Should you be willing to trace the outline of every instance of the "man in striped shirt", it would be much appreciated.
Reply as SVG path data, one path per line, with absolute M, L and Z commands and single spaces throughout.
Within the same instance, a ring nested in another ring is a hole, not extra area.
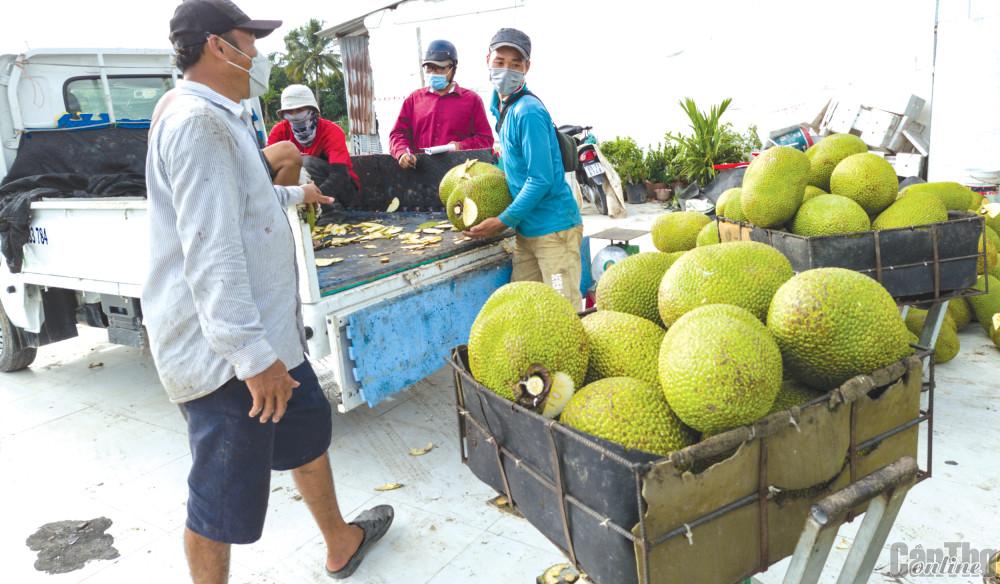
M 228 580 L 230 545 L 251 543 L 261 536 L 268 500 L 271 469 L 290 470 L 327 543 L 326 569 L 335 579 L 348 577 L 393 521 L 392 507 L 381 506 L 365 511 L 350 524 L 343 520 L 337 502 L 327 452 L 331 438 L 331 409 L 304 354 L 305 350 L 292 232 L 284 210 L 288 204 L 333 202 L 314 186 L 274 186 L 242 101 L 267 90 L 267 60 L 253 45 L 280 25 L 279 21 L 253 21 L 228 0 L 184 0 L 171 21 L 171 38 L 184 79 L 160 100 L 151 124 L 146 166 L 151 256 L 141 299 L 152 352 L 160 378 L 172 402 L 178 403 L 187 422 L 192 456 L 184 547 L 195 584 L 222 584 Z

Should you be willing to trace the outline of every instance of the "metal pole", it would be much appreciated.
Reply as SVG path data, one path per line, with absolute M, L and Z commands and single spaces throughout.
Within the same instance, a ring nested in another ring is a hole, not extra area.
M 102 89 L 109 116 L 109 120 L 111 124 L 115 124 L 117 121 L 114 111 L 110 89 L 110 86 L 105 66 L 104 56 L 103 52 L 97 51 L 97 58 L 100 71 L 100 75 L 102 83 Z

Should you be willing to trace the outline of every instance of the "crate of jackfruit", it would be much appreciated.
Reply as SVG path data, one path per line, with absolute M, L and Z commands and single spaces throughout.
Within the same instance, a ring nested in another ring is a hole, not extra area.
M 795 275 L 787 259 L 773 248 L 753 241 L 698 248 L 680 255 L 643 252 L 612 266 L 597 285 L 597 311 L 579 317 L 568 301 L 540 282 L 514 282 L 499 289 L 486 302 L 470 331 L 469 344 L 452 352 L 462 458 L 476 477 L 507 497 L 511 504 L 596 584 L 692 582 L 718 584 L 735 583 L 791 555 L 812 503 L 906 456 L 917 458 L 921 428 L 933 413 L 921 409 L 922 358 L 889 293 L 871 278 L 845 269 L 815 269 Z M 702 269 L 707 265 L 754 266 L 753 270 Z
M 1000 235 L 986 226 L 978 212 L 984 201 L 981 195 L 957 183 L 940 182 L 911 185 L 899 192 L 898 180 L 891 165 L 881 157 L 867 152 L 864 143 L 852 135 L 835 135 L 824 139 L 804 153 L 785 147 L 770 148 L 749 165 L 741 186 L 724 192 L 716 205 L 718 237 L 724 243 L 734 241 L 757 241 L 771 245 L 787 256 L 796 272 L 825 266 L 854 270 L 876 279 L 898 300 L 933 300 L 972 293 L 979 275 L 996 269 Z

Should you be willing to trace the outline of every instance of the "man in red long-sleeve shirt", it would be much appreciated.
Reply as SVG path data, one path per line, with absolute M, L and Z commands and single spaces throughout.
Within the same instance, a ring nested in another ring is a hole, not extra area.
M 390 134 L 390 152 L 403 168 L 414 168 L 416 164 L 416 154 L 426 148 L 451 144 L 458 150 L 488 149 L 493 146 L 493 135 L 482 100 L 475 92 L 459 87 L 454 79 L 457 62 L 457 52 L 453 44 L 447 41 L 437 40 L 429 44 L 423 64 L 429 86 L 415 91 L 404 101 L 395 125 Z
M 318 104 L 311 90 L 303 85 L 293 84 L 283 89 L 281 97 L 281 108 L 277 114 L 284 119 L 272 128 L 268 138 L 268 147 L 286 140 L 293 144 L 301 154 L 325 159 L 331 166 L 343 166 L 356 188 L 360 189 L 360 182 L 353 169 L 351 159 L 347 149 L 345 132 L 335 123 L 320 117 Z

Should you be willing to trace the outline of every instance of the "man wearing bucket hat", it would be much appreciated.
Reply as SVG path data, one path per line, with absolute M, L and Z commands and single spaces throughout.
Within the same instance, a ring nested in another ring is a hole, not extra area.
M 255 41 L 280 26 L 280 21 L 252 20 L 229 0 L 186 0 L 178 6 L 170 23 L 170 37 L 184 78 L 158 102 L 149 133 L 146 172 L 149 231 L 149 267 L 142 291 L 143 314 L 158 375 L 171 401 L 179 405 L 187 424 L 192 460 L 188 481 L 187 516 L 184 543 L 192 580 L 197 584 L 223 584 L 228 581 L 231 544 L 248 544 L 260 538 L 267 509 L 272 469 L 290 471 L 326 542 L 325 568 L 334 579 L 349 576 L 393 522 L 393 508 L 382 505 L 362 512 L 351 524 L 344 521 L 338 505 L 327 451 L 331 440 L 331 408 L 307 360 L 297 273 L 293 265 L 294 241 L 284 208 L 291 203 L 332 203 L 315 185 L 274 187 L 247 110 L 239 102 L 267 91 L 268 59 L 255 48 Z
M 550 116 L 542 102 L 527 89 L 524 78 L 530 67 L 531 43 L 528 35 L 516 29 L 502 28 L 492 38 L 487 62 L 494 87 L 491 110 L 496 118 L 501 154 L 500 160 L 513 198 L 512 204 L 497 218 L 487 219 L 467 233 L 473 237 L 491 237 L 510 227 L 516 231 L 512 281 L 540 281 L 548 284 L 565 297 L 578 309 L 582 309 L 580 287 L 582 266 L 581 261 L 582 222 L 579 209 L 565 177 L 559 142 Z
M 434 40 L 428 45 L 422 65 L 429 85 L 415 91 L 405 99 L 394 127 L 390 134 L 390 152 L 403 168 L 415 168 L 417 160 L 416 155 L 426 148 L 442 146 L 449 146 L 456 150 L 471 150 L 492 148 L 493 137 L 481 98 L 475 92 L 459 87 L 454 79 L 458 62 L 456 48 L 451 42 L 444 40 Z
M 281 108 L 277 113 L 282 120 L 273 127 L 268 138 L 268 147 L 286 142 L 292 144 L 300 154 L 322 158 L 332 166 L 339 168 L 348 175 L 356 188 L 360 188 L 359 180 L 353 169 L 347 146 L 345 133 L 336 123 L 321 117 L 318 103 L 311 89 L 304 85 L 294 84 L 286 87 L 281 93 Z

